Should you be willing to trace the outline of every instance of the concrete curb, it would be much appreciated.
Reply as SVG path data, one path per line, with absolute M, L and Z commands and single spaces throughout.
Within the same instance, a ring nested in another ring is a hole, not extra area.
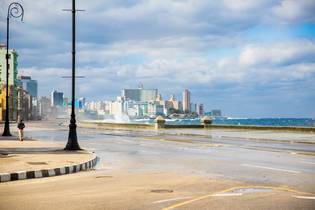
M 33 171 L 20 171 L 12 173 L 0 173 L 0 182 L 5 182 L 18 180 L 29 179 L 47 177 L 55 176 L 73 173 L 90 169 L 94 168 L 94 167 L 99 159 L 96 155 L 95 157 L 89 161 L 80 164 L 68 166 L 66 166 L 58 168 L 39 170 Z

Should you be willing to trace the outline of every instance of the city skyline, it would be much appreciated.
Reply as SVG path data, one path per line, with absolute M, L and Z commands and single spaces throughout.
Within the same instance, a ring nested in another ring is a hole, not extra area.
M 77 1 L 77 8 L 87 10 L 78 15 L 77 25 L 78 53 L 77 73 L 86 77 L 77 81 L 77 97 L 87 97 L 92 100 L 109 99 L 118 95 L 120 89 L 135 87 L 140 81 L 146 88 L 157 88 L 166 95 L 180 95 L 182 90 L 186 88 L 194 93 L 191 100 L 203 102 L 205 107 L 222 109 L 227 116 L 238 117 L 315 117 L 315 56 L 315 33 L 314 16 L 315 2 L 306 0 L 298 1 L 285 0 L 281 1 L 226 1 L 215 3 L 203 1 L 173 1 L 167 2 L 145 1 L 119 1 L 93 2 Z M 38 80 L 39 95 L 46 96 L 54 89 L 60 90 L 70 96 L 70 82 L 60 77 L 71 74 L 71 66 L 69 62 L 71 54 L 70 16 L 60 10 L 70 7 L 70 2 L 61 2 L 49 0 L 39 2 L 21 1 L 28 12 L 22 25 L 11 24 L 12 47 L 19 53 L 19 72 Z M 5 17 L 8 1 L 2 1 L 1 5 L 0 22 L 1 34 L 5 34 Z M 47 14 L 43 18 L 42 13 Z M 4 44 L 4 38 L 0 42 Z

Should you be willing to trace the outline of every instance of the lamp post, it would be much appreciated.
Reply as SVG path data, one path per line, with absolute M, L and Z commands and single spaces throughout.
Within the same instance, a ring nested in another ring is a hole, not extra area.
M 7 15 L 7 34 L 6 53 L 6 109 L 4 131 L 2 135 L 3 136 L 12 136 L 10 132 L 9 117 L 9 57 L 10 59 L 9 50 L 9 20 L 11 17 L 16 18 L 21 18 L 21 21 L 23 21 L 24 14 L 24 10 L 21 4 L 17 3 L 18 2 L 14 2 L 9 5 Z M 10 67 L 13 68 L 13 67 L 14 66 Z
M 77 128 L 75 116 L 75 52 L 76 54 L 75 49 L 76 36 L 75 31 L 76 33 L 75 26 L 75 16 L 77 11 L 82 11 L 80 10 L 76 10 L 75 7 L 75 0 L 72 0 L 72 9 L 70 10 L 64 10 L 67 11 L 71 11 L 72 13 L 72 93 L 71 112 L 71 116 L 69 127 L 69 132 L 67 146 L 66 144 L 65 150 L 81 150 L 77 139 L 77 135 L 76 128 Z

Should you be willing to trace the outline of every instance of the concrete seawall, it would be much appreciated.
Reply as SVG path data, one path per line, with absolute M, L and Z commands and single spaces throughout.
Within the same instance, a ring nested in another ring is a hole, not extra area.
M 273 130 L 277 131 L 300 132 L 308 132 L 315 133 L 315 127 L 304 127 L 282 126 L 263 126 L 235 125 L 215 125 L 211 124 L 203 125 L 202 124 L 198 125 L 178 125 L 164 124 L 164 127 L 161 129 L 233 129 L 256 130 Z M 82 121 L 77 124 L 81 127 L 94 128 L 122 129 L 156 129 L 156 128 L 155 124 L 147 124 L 125 123 L 116 123 L 100 122 L 86 121 Z

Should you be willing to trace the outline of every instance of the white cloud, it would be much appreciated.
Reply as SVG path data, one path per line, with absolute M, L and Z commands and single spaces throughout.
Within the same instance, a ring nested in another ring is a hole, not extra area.
M 310 21 L 314 22 L 315 20 L 314 16 L 315 6 L 315 1 L 313 0 L 282 0 L 279 5 L 275 6 L 272 10 L 275 15 L 285 20 L 293 21 L 302 20 Z
M 307 40 L 301 40 L 293 42 L 291 41 L 285 42 L 273 43 L 271 47 L 270 44 L 257 44 L 252 46 L 248 46 L 243 49 L 240 55 L 239 60 L 240 64 L 246 66 L 258 66 L 260 65 L 265 66 L 284 65 L 296 62 L 306 62 L 310 61 L 310 60 L 314 62 L 315 48 L 315 43 L 311 41 Z

